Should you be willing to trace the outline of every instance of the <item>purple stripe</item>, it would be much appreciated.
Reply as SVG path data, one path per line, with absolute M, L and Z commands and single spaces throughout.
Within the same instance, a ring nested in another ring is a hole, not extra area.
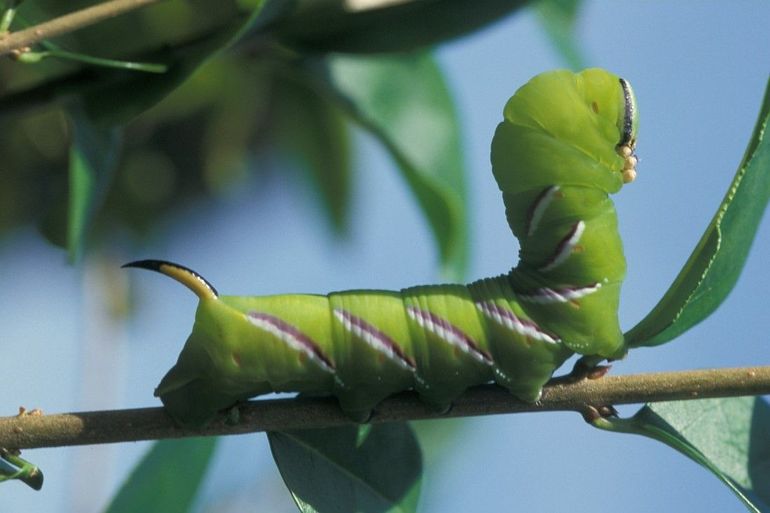
M 493 319 L 502 325 L 524 336 L 551 343 L 558 343 L 559 337 L 548 333 L 533 321 L 521 318 L 515 315 L 513 311 L 502 307 L 492 301 L 476 302 L 477 307 L 488 317 Z
M 539 304 L 560 303 L 565 303 L 571 301 L 575 301 L 591 294 L 597 291 L 601 288 L 601 283 L 597 282 L 583 287 L 565 287 L 557 289 L 547 288 L 543 288 L 537 289 L 531 293 L 526 294 L 522 293 L 516 294 L 520 300 Z
M 302 351 L 309 355 L 318 359 L 327 370 L 334 371 L 335 367 L 333 362 L 324 354 L 318 344 L 311 339 L 311 338 L 294 326 L 275 316 L 266 313 L 258 312 L 248 312 L 248 317 L 255 320 L 264 322 L 270 325 L 280 332 L 289 337 L 300 346 Z
M 428 311 L 412 306 L 407 306 L 407 313 L 420 324 L 421 319 L 425 324 L 427 329 L 453 345 L 457 345 L 461 349 L 469 353 L 479 360 L 489 365 L 494 364 L 491 355 L 487 352 L 481 349 L 471 337 L 445 319 Z M 442 336 L 441 331 L 451 334 L 455 340 Z
M 369 345 L 387 356 L 396 359 L 404 366 L 412 369 L 416 369 L 416 364 L 414 360 L 404 353 L 401 347 L 390 337 L 362 318 L 342 309 L 335 309 L 334 312 L 348 331 L 352 331 L 351 326 L 368 335 L 377 342 Z M 369 343 L 364 337 L 365 342 Z
M 532 235 L 536 226 L 532 226 L 535 220 L 535 215 L 541 207 L 542 201 L 550 201 L 548 198 L 558 190 L 558 186 L 554 185 L 542 190 L 531 205 L 527 213 L 527 224 L 526 229 L 527 235 Z M 540 212 L 540 217 L 542 217 L 543 212 Z
M 579 221 L 573 225 L 567 234 L 559 243 L 553 255 L 544 265 L 539 268 L 540 271 L 548 271 L 560 265 L 567 256 L 564 252 L 571 252 L 572 248 L 577 241 L 572 240 L 580 228 L 582 221 Z

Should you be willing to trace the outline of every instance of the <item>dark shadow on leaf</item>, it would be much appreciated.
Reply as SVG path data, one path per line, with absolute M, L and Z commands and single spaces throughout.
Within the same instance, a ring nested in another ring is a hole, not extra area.
M 756 397 L 754 401 L 753 415 L 751 422 L 748 461 L 748 470 L 750 479 L 753 486 L 753 494 L 766 504 L 770 504 L 770 406 L 764 398 Z

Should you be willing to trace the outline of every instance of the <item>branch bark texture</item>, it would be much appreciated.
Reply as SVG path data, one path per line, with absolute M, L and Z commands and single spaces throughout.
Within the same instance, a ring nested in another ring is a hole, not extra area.
M 46 39 L 52 38 L 81 29 L 105 20 L 151 4 L 158 3 L 163 0 L 110 0 L 39 24 L 24 30 L 0 36 L 0 56 L 24 49 Z
M 557 379 L 545 387 L 541 400 L 536 403 L 518 401 L 505 390 L 494 385 L 486 385 L 470 389 L 454 402 L 452 410 L 444 415 L 427 409 L 412 392 L 399 394 L 383 401 L 371 419 L 373 423 L 511 413 L 554 411 L 585 411 L 586 407 L 707 398 L 770 394 L 770 366 L 730 369 L 719 369 L 606 377 L 598 379 L 573 382 Z M 151 408 L 41 415 L 24 415 L 0 418 L 0 447 L 19 449 L 110 443 L 196 436 L 227 435 L 266 431 L 280 431 L 341 426 L 352 422 L 342 414 L 334 398 L 299 398 L 295 399 L 260 400 L 250 401 L 240 406 L 240 421 L 235 425 L 226 424 L 224 418 L 218 419 L 202 430 L 182 429 L 174 425 L 162 408 Z

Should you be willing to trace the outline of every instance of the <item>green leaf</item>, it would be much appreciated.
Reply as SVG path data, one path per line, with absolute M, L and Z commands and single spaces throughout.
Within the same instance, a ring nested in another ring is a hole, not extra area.
M 122 70 L 101 70 L 94 86 L 84 88 L 83 100 L 86 110 L 95 123 L 104 126 L 124 124 L 154 105 L 171 92 L 183 82 L 205 62 L 236 42 L 260 21 L 261 7 L 267 3 L 263 0 L 256 3 L 248 16 L 242 17 L 204 38 L 184 44 L 166 47 L 154 54 L 143 57 L 143 60 L 165 65 L 166 73 L 152 75 Z
M 467 418 L 438 418 L 440 419 L 423 420 L 413 425 L 419 443 L 426 462 L 430 462 L 433 466 L 440 466 L 443 460 L 451 458 L 453 448 L 459 443 L 458 439 L 462 437 L 469 423 Z
M 213 455 L 217 439 L 214 437 L 167 440 L 156 442 L 126 480 L 105 513 L 183 513 L 191 511 L 191 507 Z
M 769 84 L 755 129 L 743 159 L 725 197 L 711 222 L 692 254 L 667 292 L 651 312 L 625 335 L 628 347 L 655 346 L 671 340 L 707 317 L 723 302 L 737 281 L 746 259 L 758 226 L 770 197 L 770 139 L 766 130 L 770 117 L 770 88 Z
M 300 510 L 304 513 L 367 513 L 382 512 L 405 513 L 415 511 L 421 486 L 422 462 L 420 449 L 412 429 L 404 422 L 366 426 L 347 426 L 335 428 L 268 433 L 272 452 L 284 480 Z M 359 434 L 359 429 L 367 430 L 365 438 Z
M 297 79 L 296 75 L 285 76 L 279 73 L 275 83 L 273 100 L 275 111 L 276 136 L 281 146 L 287 149 L 286 156 L 291 159 L 299 159 L 303 168 L 307 170 L 312 182 L 322 201 L 331 224 L 337 233 L 343 233 L 347 226 L 351 192 L 350 138 L 347 123 L 341 112 L 332 104 L 327 101 L 311 87 Z
M 70 262 L 78 262 L 82 256 L 89 228 L 95 214 L 101 205 L 112 181 L 117 164 L 122 134 L 117 129 L 97 128 L 87 116 L 76 108 L 69 111 L 72 127 L 72 137 L 69 161 L 69 195 L 67 241 L 67 246 Z
M 594 426 L 607 430 L 646 436 L 666 444 L 713 472 L 723 483 L 731 489 L 750 511 L 759 513 L 770 511 L 770 420 L 770 405 L 760 397 L 739 397 L 734 398 L 671 402 L 648 404 L 630 419 L 600 419 L 594 422 Z
M 279 38 L 288 44 L 309 52 L 325 52 L 334 51 L 364 53 L 392 52 L 410 50 L 452 39 L 478 29 L 509 14 L 527 4 L 527 0 L 486 0 L 482 2 L 470 2 L 466 0 L 402 0 L 398 1 L 386 0 L 365 1 L 337 0 L 322 1 L 312 0 L 300 0 L 295 12 L 272 27 Z
M 585 68 L 586 60 L 582 54 L 575 32 L 575 27 L 582 0 L 542 0 L 535 5 L 540 21 L 547 33 L 554 47 L 561 55 L 571 69 L 578 70 Z
M 412 54 L 407 56 L 366 58 L 339 56 L 330 57 L 326 62 L 325 91 L 356 121 L 378 139 L 391 154 L 427 219 L 438 245 L 444 274 L 451 279 L 460 279 L 465 269 L 467 257 L 466 201 L 465 172 L 462 162 L 459 123 L 443 74 L 429 54 Z
M 254 60 L 245 61 L 232 55 L 227 55 L 211 61 L 204 66 L 199 74 L 176 91 L 173 98 L 158 109 L 154 109 L 152 115 L 164 120 L 164 111 L 176 116 L 180 109 L 189 108 L 192 97 L 201 106 L 202 102 L 209 101 L 200 146 L 201 150 L 204 182 L 208 190 L 217 193 L 224 193 L 243 184 L 244 179 L 255 171 L 251 157 L 261 130 L 275 131 L 268 119 L 268 114 L 274 107 L 272 98 L 271 75 L 269 68 Z

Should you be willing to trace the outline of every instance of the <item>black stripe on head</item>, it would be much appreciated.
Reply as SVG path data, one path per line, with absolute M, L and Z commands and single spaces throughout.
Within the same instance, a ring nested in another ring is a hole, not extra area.
M 637 114 L 633 95 L 630 84 L 624 78 L 619 78 L 619 82 L 621 86 L 623 94 L 624 114 L 622 129 L 621 139 L 619 143 L 620 146 L 625 146 L 630 144 L 633 136 L 633 131 L 634 119 Z

